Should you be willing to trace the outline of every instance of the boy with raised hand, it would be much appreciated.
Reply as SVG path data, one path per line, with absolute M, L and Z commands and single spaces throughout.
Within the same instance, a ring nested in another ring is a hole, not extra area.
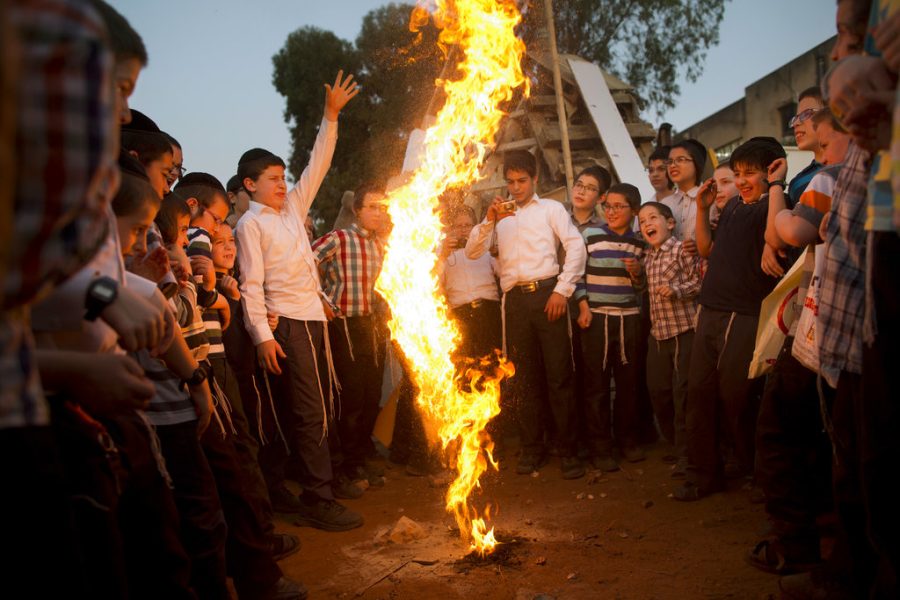
M 339 72 L 333 86 L 326 85 L 325 112 L 309 163 L 293 189 L 288 192 L 284 177 L 285 163 L 272 153 L 258 148 L 246 152 L 239 161 L 238 173 L 251 198 L 249 209 L 237 224 L 238 256 L 241 292 L 244 298 L 245 325 L 256 347 L 259 362 L 269 373 L 280 376 L 277 382 L 282 413 L 290 417 L 289 443 L 305 467 L 304 489 L 298 509 L 301 522 L 331 532 L 362 526 L 363 517 L 336 502 L 331 487 L 333 476 L 327 437 L 329 379 L 325 374 L 324 338 L 326 317 L 323 307 L 317 265 L 303 223 L 330 165 L 337 138 L 337 120 L 340 110 L 359 92 L 356 83 Z M 279 321 L 274 333 L 269 326 L 267 310 L 278 315 Z M 274 485 L 283 489 L 283 480 Z
M 674 445 L 678 459 L 672 473 L 673 479 L 686 476 L 687 460 L 687 447 L 685 417 L 685 406 L 687 391 L 687 380 L 697 306 L 695 299 L 700 290 L 701 274 L 699 258 L 684 251 L 684 244 L 674 237 L 675 220 L 668 206 L 654 201 L 643 205 L 639 211 L 639 221 L 642 235 L 649 246 L 644 263 L 648 283 L 652 338 L 648 346 L 647 371 L 648 386 L 656 417 L 663 435 L 669 443 Z
M 755 424 L 759 405 L 753 399 L 755 383 L 747 378 L 753 352 L 762 300 L 772 291 L 783 272 L 776 253 L 765 241 L 769 186 L 785 186 L 784 182 L 772 179 L 769 169 L 774 168 L 787 156 L 781 145 L 774 138 L 757 137 L 743 144 L 732 153 L 731 161 L 739 194 L 727 203 L 719 220 L 714 244 L 709 223 L 709 213 L 716 196 L 714 180 L 710 179 L 701 186 L 696 195 L 697 205 L 696 243 L 700 257 L 708 257 L 708 268 L 698 299 L 700 306 L 688 378 L 687 421 L 689 467 L 688 481 L 673 492 L 676 500 L 693 501 L 724 488 L 724 471 L 719 449 L 721 440 L 720 422 L 732 430 L 736 456 L 740 466 L 749 474 L 753 468 Z
M 544 407 L 548 403 L 556 426 L 557 440 L 560 447 L 562 477 L 568 479 L 581 478 L 586 471 L 576 455 L 574 378 L 567 318 L 567 302 L 583 272 L 586 253 L 583 241 L 562 204 L 536 196 L 537 166 L 534 156 L 526 151 L 512 151 L 505 154 L 503 169 L 510 197 L 516 208 L 510 212 L 507 199 L 497 196 L 488 209 L 485 220 L 474 228 L 466 246 L 466 255 L 474 260 L 488 251 L 496 231 L 501 287 L 504 293 L 505 342 L 510 360 L 516 365 L 517 375 L 509 382 L 518 403 L 522 451 L 516 470 L 520 474 L 530 474 L 545 463 L 544 432 L 541 424 Z M 561 244 L 565 251 L 565 263 L 560 267 L 557 250 Z
M 386 219 L 382 188 L 366 181 L 356 189 L 353 201 L 354 222 L 349 228 L 333 231 L 315 241 L 312 247 L 323 279 L 323 290 L 329 304 L 325 312 L 332 324 L 329 334 L 336 376 L 340 384 L 341 411 L 337 419 L 337 443 L 332 443 L 332 449 L 340 448 L 340 459 L 332 461 L 339 469 L 334 486 L 335 493 L 351 497 L 356 496 L 358 487 L 351 482 L 366 480 L 371 487 L 384 486 L 383 474 L 368 466 L 365 459 L 371 447 L 371 434 L 378 411 L 381 389 L 375 382 L 381 381 L 382 373 L 377 357 L 376 327 L 374 311 L 376 303 L 375 283 L 381 270 L 384 252 L 383 244 L 377 235 Z
M 644 456 L 638 445 L 637 375 L 636 371 L 637 349 L 641 326 L 640 294 L 647 285 L 639 261 L 647 244 L 630 228 L 641 200 L 638 189 L 633 185 L 620 183 L 609 187 L 603 207 L 608 224 L 584 228 L 582 234 L 587 250 L 587 260 L 584 277 L 578 284 L 575 295 L 579 303 L 578 325 L 583 331 L 582 346 L 585 368 L 585 390 L 586 416 L 592 467 L 604 471 L 618 470 L 613 454 L 614 443 L 618 443 L 623 457 L 632 462 L 643 460 Z M 611 414 L 611 381 L 614 376 L 616 389 L 614 410 Z

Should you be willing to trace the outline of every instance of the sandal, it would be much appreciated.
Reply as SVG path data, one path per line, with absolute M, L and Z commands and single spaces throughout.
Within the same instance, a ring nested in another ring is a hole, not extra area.
M 778 538 L 769 538 L 761 541 L 746 555 L 746 562 L 751 566 L 768 573 L 783 576 L 812 571 L 820 562 L 790 562 L 787 558 L 785 546 Z

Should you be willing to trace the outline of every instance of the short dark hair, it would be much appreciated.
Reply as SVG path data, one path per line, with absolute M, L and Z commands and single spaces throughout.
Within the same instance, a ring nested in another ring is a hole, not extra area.
M 160 207 L 155 219 L 157 225 L 164 243 L 171 244 L 175 242 L 178 236 L 178 221 L 179 217 L 187 216 L 190 217 L 191 213 L 190 208 L 183 196 L 179 192 L 175 191 L 167 194 L 163 197 Z
M 246 178 L 256 181 L 266 169 L 272 166 L 279 166 L 286 169 L 284 161 L 279 157 L 269 151 L 259 148 L 254 148 L 244 153 L 239 160 L 237 173 L 242 185 Z
M 196 198 L 199 204 L 207 209 L 212 205 L 217 195 L 221 196 L 222 201 L 227 203 L 226 189 L 217 178 L 207 173 L 199 172 L 192 172 L 187 174 L 180 180 L 175 189 L 185 198 Z
M 242 189 L 242 182 L 239 176 L 235 174 L 228 181 L 226 185 L 226 191 L 229 192 L 235 193 Z
M 577 180 L 584 175 L 592 177 L 598 181 L 599 187 L 599 192 L 602 196 L 609 188 L 612 181 L 609 171 L 603 167 L 598 165 L 592 165 L 582 170 L 574 179 Z
M 528 150 L 512 150 L 504 153 L 503 166 L 503 176 L 505 177 L 510 170 L 524 171 L 532 178 L 537 177 L 537 163 L 535 158 Z
M 121 144 L 124 149 L 128 151 L 132 151 L 136 153 L 140 162 L 145 166 L 161 157 L 167 153 L 172 155 L 172 149 L 171 145 L 161 133 L 157 133 L 145 131 L 123 130 L 121 133 Z
M 827 121 L 836 132 L 843 133 L 847 133 L 847 131 L 837 119 L 828 107 L 827 107 L 813 114 L 812 121 L 816 127 L 821 123 Z
M 654 208 L 666 219 L 674 219 L 674 216 L 670 207 L 665 204 L 658 202 L 653 201 L 642 204 L 638 210 L 638 214 L 646 208 L 650 207 Z
M 799 94 L 798 98 L 798 102 L 799 102 L 807 98 L 811 98 L 817 100 L 820 104 L 824 105 L 824 100 L 820 86 L 812 86 L 805 89 Z
M 772 162 L 778 158 L 786 158 L 786 153 L 784 149 L 776 139 L 771 137 L 754 137 L 744 143 L 734 150 L 731 156 L 730 163 L 733 169 L 739 166 L 756 168 L 765 171 Z
M 133 214 L 151 202 L 158 207 L 160 203 L 160 199 L 157 193 L 147 180 L 124 172 L 121 176 L 121 182 L 118 190 L 111 204 L 116 217 L 125 217 Z
M 180 149 L 182 149 L 182 147 L 178 140 L 176 139 L 171 135 L 165 132 L 162 132 L 162 133 L 171 145 L 176 147 Z
M 141 37 L 125 18 L 117 11 L 108 4 L 102 0 L 92 0 L 92 5 L 100 16 L 106 28 L 110 45 L 116 60 L 136 59 L 142 66 L 146 66 L 148 62 L 148 56 L 146 48 Z
M 671 146 L 667 145 L 663 145 L 658 147 L 652 152 L 648 158 L 648 164 L 652 161 L 656 160 L 660 160 L 664 162 L 668 159 Z
M 354 191 L 353 204 L 352 206 L 354 213 L 358 213 L 363 206 L 365 200 L 365 196 L 369 194 L 382 194 L 384 188 L 373 181 L 363 181 Z
M 638 210 L 641 203 L 640 193 L 637 187 L 631 184 L 625 183 L 618 183 L 613 185 L 608 189 L 607 194 L 618 194 L 624 197 L 632 210 Z

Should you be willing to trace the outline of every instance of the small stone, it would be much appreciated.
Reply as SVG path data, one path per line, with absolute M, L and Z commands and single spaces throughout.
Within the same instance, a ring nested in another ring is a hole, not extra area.
M 577 573 L 573 572 L 572 572 L 567 575 L 567 580 L 571 581 L 577 578 Z
M 376 544 L 390 542 L 398 544 L 402 544 L 425 538 L 428 534 L 422 526 L 406 516 L 402 516 L 389 531 L 382 530 L 376 537 Z
M 595 497 L 591 494 L 588 494 L 587 498 L 590 500 L 593 500 L 594 498 Z
M 643 501 L 642 506 L 644 509 L 648 509 L 654 505 L 654 502 L 651 500 L 647 500 Z
M 540 474 L 536 471 L 534 471 L 531 473 L 531 477 L 534 478 L 538 478 Z
M 538 557 L 535 561 L 535 565 L 542 566 L 546 564 L 547 560 L 545 557 L 541 556 L 542 557 Z
M 600 493 L 599 496 L 601 498 L 606 498 L 607 496 L 607 494 L 605 493 Z
M 628 533 L 623 531 L 624 532 L 620 532 L 618 535 L 620 538 L 625 539 L 629 537 L 629 535 Z
M 674 494 L 673 493 L 669 493 L 668 495 L 667 493 L 667 498 L 673 499 L 674 498 Z
M 530 519 L 525 519 L 524 522 L 527 525 L 532 525 L 533 523 L 534 522 Z
M 585 497 L 585 492 L 584 494 L 583 492 L 576 495 L 576 499 L 581 500 L 583 500 Z

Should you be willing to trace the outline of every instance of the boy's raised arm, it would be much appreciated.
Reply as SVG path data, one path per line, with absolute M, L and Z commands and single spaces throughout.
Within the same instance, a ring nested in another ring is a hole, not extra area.
M 287 198 L 288 202 L 294 203 L 299 213 L 305 215 L 313 202 L 330 167 L 337 141 L 337 121 L 340 111 L 360 91 L 351 74 L 343 79 L 343 71 L 339 71 L 333 86 L 325 84 L 326 98 L 324 114 L 316 140 L 310 156 L 310 160 L 294 187 L 290 191 Z

